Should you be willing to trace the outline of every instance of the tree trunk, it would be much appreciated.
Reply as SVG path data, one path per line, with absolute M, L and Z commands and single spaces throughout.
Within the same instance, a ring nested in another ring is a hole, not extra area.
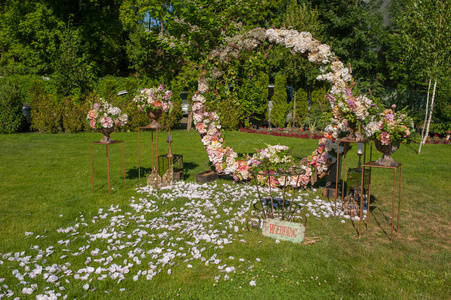
M 427 122 L 428 113 L 429 105 L 429 100 L 430 90 L 431 86 L 432 78 L 430 78 L 429 83 L 427 96 L 427 100 L 426 107 L 425 116 L 422 128 L 421 137 L 421 141 L 423 140 L 424 136 L 424 134 Z
M 433 110 L 435 97 L 437 81 L 437 79 L 435 79 L 434 82 L 433 94 L 432 95 L 431 104 L 429 112 L 429 116 L 426 128 L 425 136 L 424 136 L 422 141 L 420 144 L 419 151 L 417 152 L 421 153 L 421 150 L 423 143 L 424 145 L 428 137 L 430 124 L 432 117 Z
M 190 131 L 191 129 L 191 127 L 193 116 L 192 110 L 191 109 L 188 115 L 187 126 L 187 131 Z

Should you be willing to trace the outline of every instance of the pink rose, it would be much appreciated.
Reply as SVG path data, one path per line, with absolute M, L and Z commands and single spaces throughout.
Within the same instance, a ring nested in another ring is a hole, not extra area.
M 103 127 L 106 128 L 111 128 L 113 125 L 113 119 L 112 121 L 111 117 L 104 117 L 106 118 L 101 118 L 100 121 Z
M 97 110 L 93 109 L 94 110 L 90 110 L 88 113 L 88 118 L 91 119 L 96 119 L 98 116 Z
M 206 133 L 206 129 L 204 124 L 202 123 L 198 123 L 196 126 L 196 130 L 201 134 L 202 134 Z
M 96 129 L 96 120 L 95 119 L 91 119 L 90 124 L 91 128 Z
M 163 103 L 162 106 L 162 108 L 164 112 L 168 112 L 169 110 L 169 105 L 167 103 Z

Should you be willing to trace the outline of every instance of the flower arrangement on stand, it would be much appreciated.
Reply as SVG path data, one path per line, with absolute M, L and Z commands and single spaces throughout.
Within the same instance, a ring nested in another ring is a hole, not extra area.
M 139 110 L 146 112 L 148 116 L 152 121 L 149 127 L 154 128 L 158 128 L 163 127 L 156 121 L 161 117 L 163 112 L 171 112 L 173 108 L 173 104 L 170 100 L 173 93 L 169 90 L 165 90 L 164 85 L 160 84 L 159 88 L 146 88 L 142 90 L 138 95 L 134 97 L 133 101 L 137 103 Z
M 128 120 L 128 115 L 122 113 L 121 109 L 113 106 L 102 98 L 101 97 L 99 103 L 94 103 L 91 109 L 88 113 L 87 118 L 89 120 L 89 124 L 91 128 L 98 130 L 104 134 L 104 136 L 100 142 L 109 143 L 113 142 L 109 135 L 114 131 L 114 126 L 122 127 L 126 125 Z
M 347 86 L 344 94 L 340 94 L 338 97 L 331 94 L 324 96 L 329 100 L 334 117 L 332 123 L 338 126 L 341 132 L 348 132 L 349 134 L 347 138 L 354 140 L 362 140 L 365 138 L 362 132 L 366 118 L 376 109 L 376 106 L 371 99 L 363 95 L 355 96 L 354 97 L 351 86 Z
M 397 150 L 402 142 L 409 143 L 413 140 L 412 136 L 413 128 L 413 120 L 406 114 L 405 109 L 398 112 L 395 112 L 396 105 L 392 105 L 390 109 L 385 109 L 381 112 L 373 116 L 365 128 L 366 135 L 374 140 L 377 149 L 383 153 L 383 157 L 375 162 L 385 166 L 397 166 L 397 163 L 390 155 Z

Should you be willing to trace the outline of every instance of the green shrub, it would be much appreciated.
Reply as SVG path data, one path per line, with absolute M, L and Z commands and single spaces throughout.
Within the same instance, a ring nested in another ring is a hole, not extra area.
M 299 88 L 296 94 L 296 110 L 295 123 L 299 126 L 303 127 L 304 124 L 305 126 L 305 119 L 308 115 L 309 111 L 308 106 L 308 93 L 303 88 Z
M 21 90 L 16 80 L 7 78 L 1 81 L 0 84 L 0 133 L 11 133 L 19 131 L 25 127 L 25 118 L 23 112 L 23 98 Z
M 221 126 L 226 130 L 235 130 L 239 128 L 240 122 L 240 117 L 241 113 L 240 111 L 240 107 L 236 100 L 234 99 L 233 94 L 227 94 L 222 100 L 218 112 L 221 122 Z
M 29 96 L 31 100 L 31 117 L 32 119 L 31 128 L 39 132 L 44 133 L 55 133 L 62 130 L 62 106 L 56 100 L 56 99 L 46 92 L 44 88 L 44 84 L 43 80 L 36 80 L 31 84 L 29 92 Z
M 89 105 L 86 105 L 85 101 L 77 102 L 74 97 L 70 96 L 64 97 L 64 106 L 62 109 L 62 119 L 64 131 L 67 133 L 73 133 L 82 131 L 88 127 L 86 118 L 90 107 Z
M 286 83 L 287 81 L 285 76 L 281 75 L 277 75 L 275 78 L 274 94 L 271 99 L 273 104 L 271 111 L 271 117 L 270 115 L 271 123 L 278 127 L 284 127 L 287 114 L 288 107 L 287 100 Z
M 315 87 L 311 94 L 311 102 L 310 113 L 309 117 L 314 120 L 316 120 L 316 129 L 322 130 L 326 125 L 330 123 L 330 120 L 332 116 L 331 111 L 331 107 L 329 101 L 324 97 L 327 93 L 327 89 L 324 87 Z

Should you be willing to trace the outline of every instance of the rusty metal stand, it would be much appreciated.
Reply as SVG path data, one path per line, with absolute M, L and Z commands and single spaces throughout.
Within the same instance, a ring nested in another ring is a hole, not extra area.
M 390 241 L 393 241 L 394 237 L 394 230 L 395 208 L 396 191 L 397 183 L 396 184 L 397 177 L 397 173 L 398 167 L 400 170 L 399 179 L 398 198 L 397 219 L 396 232 L 395 237 L 399 232 L 400 208 L 401 201 L 402 183 L 402 164 L 400 163 L 396 166 L 383 166 L 378 164 L 373 161 L 369 161 L 369 162 L 362 164 L 362 185 L 361 187 L 363 191 L 363 183 L 364 185 L 363 176 L 365 168 L 367 166 L 370 170 L 368 189 L 367 212 L 366 222 L 366 226 L 368 229 L 370 209 L 371 189 L 371 172 L 372 168 L 376 168 L 389 169 L 394 170 L 392 201 L 391 229 Z M 363 214 L 363 192 L 360 201 L 360 209 L 359 232 L 359 236 L 360 238 L 362 233 L 361 226 Z M 370 158 L 371 160 L 371 153 Z
M 340 156 L 339 151 L 340 143 L 363 143 L 364 147 L 363 152 L 363 161 L 367 160 L 366 159 L 366 145 L 369 139 L 365 139 L 361 141 L 353 140 L 345 138 L 341 138 L 343 139 L 337 139 L 337 157 L 336 180 L 336 186 L 334 210 L 334 216 L 336 216 L 337 205 L 337 201 L 339 196 L 338 189 L 338 184 L 340 180 L 339 174 L 340 166 Z M 345 152 L 342 156 L 342 175 L 341 196 L 342 208 L 343 206 L 343 200 L 344 196 L 345 186 L 346 178 L 345 180 L 346 166 L 346 154 Z M 362 174 L 364 174 L 364 170 L 362 168 Z
M 152 171 L 154 168 L 158 169 L 158 134 L 159 130 L 163 129 L 167 129 L 169 127 L 154 127 L 149 124 L 150 125 L 139 127 L 138 128 L 138 165 L 139 187 L 141 187 L 141 178 L 140 157 L 140 148 L 141 150 L 140 143 L 141 145 L 140 136 L 141 130 L 150 129 L 152 134 L 151 138 L 152 160 Z M 154 142 L 154 131 L 155 133 L 155 145 Z
M 107 168 L 108 179 L 108 183 L 109 195 L 111 195 L 110 176 L 110 172 L 109 151 L 109 145 L 115 144 L 122 143 L 123 147 L 123 171 L 124 177 L 123 175 L 124 181 L 124 190 L 126 189 L 125 172 L 125 143 L 122 141 L 115 141 L 107 143 L 98 141 L 99 142 L 91 142 L 90 144 L 91 164 L 91 168 L 92 188 L 92 193 L 94 193 L 94 185 L 93 164 L 93 157 L 92 146 L 93 144 L 102 145 L 106 145 Z

